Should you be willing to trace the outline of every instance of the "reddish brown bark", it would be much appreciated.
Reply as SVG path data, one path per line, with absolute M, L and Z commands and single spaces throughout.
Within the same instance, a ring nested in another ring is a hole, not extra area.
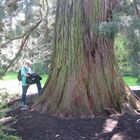
M 65 117 L 77 116 L 84 117 L 92 117 L 95 115 L 100 115 L 108 113 L 127 112 L 134 112 L 138 109 L 140 109 L 140 102 L 138 98 L 133 95 L 128 87 L 126 86 L 118 72 L 114 54 L 114 39 L 113 35 L 108 36 L 104 36 L 93 31 L 93 26 L 97 25 L 101 26 L 101 24 L 109 22 L 112 18 L 112 10 L 113 4 L 111 0 L 79 0 L 75 1 L 71 0 L 58 0 L 57 7 L 56 27 L 55 48 L 53 68 L 44 89 L 43 94 L 35 103 L 33 107 L 36 110 L 43 112 L 47 112 L 53 115 L 57 115 Z

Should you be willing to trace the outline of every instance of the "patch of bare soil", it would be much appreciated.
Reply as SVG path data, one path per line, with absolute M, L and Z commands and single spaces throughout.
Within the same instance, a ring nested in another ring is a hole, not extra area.
M 83 119 L 79 118 L 71 119 L 64 119 L 52 116 L 48 114 L 43 113 L 41 114 L 36 112 L 32 112 L 29 110 L 25 111 L 22 111 L 18 108 L 14 108 L 14 109 L 8 112 L 7 113 L 7 117 L 11 117 L 15 119 L 6 120 L 4 124 L 10 126 L 10 127 L 15 129 L 15 131 L 9 131 L 10 134 L 16 135 L 20 136 L 23 140 L 140 140 L 140 115 L 125 114 L 121 115 L 104 116 L 100 117 L 96 117 L 92 119 Z M 29 105 L 31 105 L 31 102 L 29 102 Z

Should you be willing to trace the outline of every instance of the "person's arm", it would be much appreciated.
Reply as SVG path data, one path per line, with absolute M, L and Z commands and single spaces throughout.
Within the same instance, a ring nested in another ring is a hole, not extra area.
M 27 72 L 26 68 L 24 66 L 21 70 L 21 76 L 30 77 L 30 76 Z

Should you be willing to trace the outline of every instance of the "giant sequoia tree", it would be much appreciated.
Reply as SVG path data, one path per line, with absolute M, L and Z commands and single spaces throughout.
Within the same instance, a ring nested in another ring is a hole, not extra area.
M 76 116 L 85 117 L 91 117 L 97 115 L 105 114 L 108 112 L 114 113 L 119 112 L 119 113 L 126 112 L 135 112 L 140 109 L 140 100 L 135 96 L 124 82 L 118 72 L 116 62 L 115 64 L 114 49 L 113 47 L 114 43 L 114 38 L 113 34 L 105 36 L 92 29 L 98 25 L 98 29 L 105 23 L 109 23 L 113 18 L 112 11 L 116 0 L 58 0 L 57 3 L 56 17 L 55 30 L 55 40 L 54 44 L 55 48 L 54 52 L 52 68 L 50 73 L 49 78 L 45 85 L 42 96 L 37 100 L 33 106 L 34 109 L 43 112 L 47 112 L 51 114 L 66 117 Z

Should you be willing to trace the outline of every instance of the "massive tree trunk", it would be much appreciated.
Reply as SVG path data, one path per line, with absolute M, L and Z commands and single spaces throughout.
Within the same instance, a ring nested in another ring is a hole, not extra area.
M 112 0 L 58 0 L 57 5 L 56 19 L 55 32 L 55 47 L 53 63 L 53 67 L 50 73 L 49 78 L 45 85 L 42 96 L 37 100 L 33 106 L 34 109 L 43 112 L 47 112 L 51 114 L 66 117 L 76 116 L 85 117 L 93 117 L 91 116 L 106 114 L 107 112 L 111 113 L 134 112 L 138 109 L 140 109 L 140 100 L 135 96 L 133 94 L 127 85 L 123 81 L 117 70 L 117 66 L 115 62 L 114 49 L 113 47 L 114 43 L 114 39 L 113 34 L 109 36 L 104 36 L 96 32 L 92 29 L 97 25 L 102 26 L 103 23 L 109 22 L 112 18 L 112 9 L 113 5 Z

